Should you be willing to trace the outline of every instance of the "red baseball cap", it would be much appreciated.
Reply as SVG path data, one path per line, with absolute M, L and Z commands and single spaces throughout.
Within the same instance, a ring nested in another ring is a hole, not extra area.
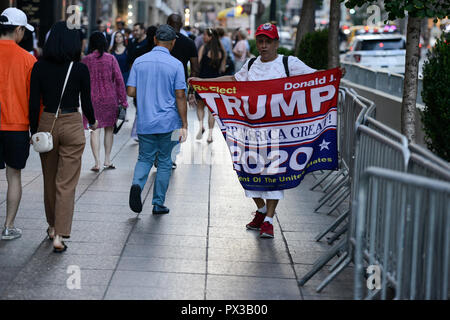
M 261 25 L 256 29 L 255 36 L 261 35 L 265 35 L 272 39 L 279 39 L 279 37 L 276 25 L 270 23 L 266 23 Z

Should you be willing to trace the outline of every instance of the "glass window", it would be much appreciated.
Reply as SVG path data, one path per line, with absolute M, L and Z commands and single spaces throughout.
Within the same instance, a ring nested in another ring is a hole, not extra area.
M 359 43 L 362 45 L 357 49 L 360 50 L 391 50 L 406 49 L 406 45 L 404 40 L 400 38 L 401 39 L 385 39 L 369 40 L 365 40 Z

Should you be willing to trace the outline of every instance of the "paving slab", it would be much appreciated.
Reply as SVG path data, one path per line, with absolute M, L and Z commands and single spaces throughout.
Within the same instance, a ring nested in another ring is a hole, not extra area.
M 162 272 L 153 272 L 131 271 L 117 270 L 112 279 L 110 285 L 113 287 L 147 287 L 163 289 L 178 289 L 188 291 L 191 289 L 203 290 L 205 283 L 205 275 L 203 274 L 180 273 Z
M 235 262 L 225 263 L 222 261 L 212 260 L 208 262 L 208 273 L 218 275 L 232 275 L 249 276 L 274 278 L 296 278 L 292 267 L 290 263 L 276 263 L 272 262 L 268 263 L 264 262 L 241 262 L 243 261 Z
M 99 300 L 103 298 L 106 288 L 98 285 L 92 286 L 83 286 L 79 289 L 68 289 L 66 285 L 41 285 L 27 284 L 25 285 L 21 285 L 11 286 L 6 289 L 6 293 L 0 298 L 7 300 Z
M 187 290 L 173 289 L 162 288 L 142 287 L 132 287 L 114 286 L 110 286 L 105 297 L 106 300 L 204 300 L 204 289 L 191 289 Z
M 161 245 L 161 246 L 145 244 L 139 245 L 131 244 L 127 244 L 123 253 L 122 257 L 134 257 L 157 258 L 169 258 L 173 259 L 194 260 L 206 261 L 206 256 L 207 250 L 203 247 L 195 247 L 173 246 Z
M 206 294 L 206 299 L 217 300 L 297 300 L 301 299 L 300 291 L 295 279 L 285 279 L 261 277 L 225 276 L 219 275 L 208 275 L 208 288 Z
M 119 265 L 117 266 L 117 270 L 140 271 L 175 272 L 182 273 L 205 274 L 206 265 L 205 261 L 201 260 L 186 259 L 176 258 L 157 258 L 135 257 L 123 256 L 120 261 Z

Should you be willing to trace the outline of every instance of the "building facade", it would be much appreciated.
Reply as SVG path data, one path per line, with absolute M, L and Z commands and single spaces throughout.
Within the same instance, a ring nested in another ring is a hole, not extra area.
M 74 12 L 69 10 L 72 5 L 78 6 L 81 16 L 81 24 L 88 35 L 98 28 L 98 22 L 100 21 L 107 24 L 108 28 L 114 29 L 116 21 L 123 21 L 128 28 L 132 29 L 133 24 L 137 22 L 141 22 L 148 26 L 162 24 L 166 22 L 168 16 L 172 13 L 178 13 L 184 16 L 184 11 L 185 7 L 184 0 L 0 0 L 0 10 L 2 11 L 6 8 L 12 6 L 19 8 L 25 12 L 30 22 L 39 28 L 39 34 L 40 40 L 44 39 L 45 35 L 54 23 L 58 21 L 67 19 Z

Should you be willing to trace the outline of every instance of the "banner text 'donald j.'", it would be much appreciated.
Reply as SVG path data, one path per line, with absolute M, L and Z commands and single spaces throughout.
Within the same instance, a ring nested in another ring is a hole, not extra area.
M 214 116 L 227 142 L 235 170 L 243 187 L 248 190 L 272 191 L 293 188 L 300 183 L 306 173 L 317 170 L 336 170 L 338 165 L 337 152 L 337 107 L 338 91 L 341 74 L 339 68 L 309 74 L 278 79 L 261 81 L 229 82 L 191 81 L 192 86 L 202 98 Z

